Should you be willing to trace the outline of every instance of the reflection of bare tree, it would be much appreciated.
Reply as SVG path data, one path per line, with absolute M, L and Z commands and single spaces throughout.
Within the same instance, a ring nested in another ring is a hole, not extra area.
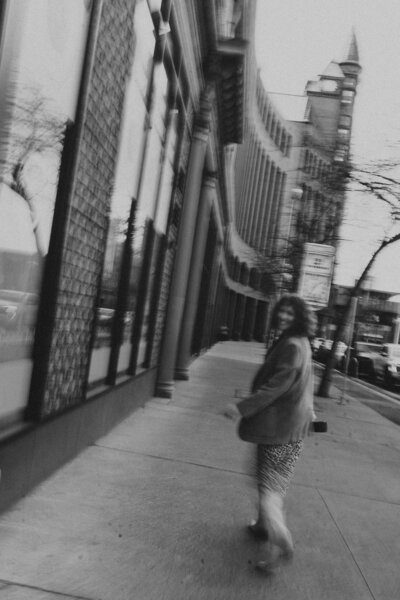
M 64 135 L 65 121 L 51 109 L 49 101 L 43 97 L 40 91 L 35 88 L 25 88 L 22 94 L 13 99 L 12 120 L 10 128 L 9 151 L 5 166 L 5 178 L 9 183 L 10 187 L 22 197 L 27 203 L 30 211 L 38 252 L 42 256 L 47 253 L 47 244 L 41 228 L 29 180 L 25 173 L 28 162 L 33 157 L 42 158 L 45 165 L 47 159 L 49 163 L 48 171 L 52 170 L 51 165 L 60 157 Z M 54 160 L 49 160 L 50 156 Z
M 129 288 L 129 309 L 133 306 L 137 291 L 138 279 L 142 257 L 142 248 L 141 243 L 143 239 L 145 227 L 143 224 L 135 227 L 135 236 L 131 231 L 130 218 L 115 217 L 110 220 L 109 233 L 103 272 L 101 306 L 107 308 L 114 308 L 117 300 L 117 291 L 123 257 L 127 237 L 129 238 L 129 247 L 130 251 L 129 260 L 130 265 Z M 139 243 L 135 239 L 139 237 Z

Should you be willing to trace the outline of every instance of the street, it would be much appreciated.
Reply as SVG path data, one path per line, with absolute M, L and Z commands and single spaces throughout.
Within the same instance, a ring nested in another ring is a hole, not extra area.
M 335 386 L 340 391 L 344 402 L 356 399 L 377 412 L 395 424 L 400 425 L 400 393 L 386 390 L 381 385 L 369 383 L 362 379 L 358 379 L 348 376 L 347 378 L 339 371 L 335 370 L 332 377 L 332 381 Z M 322 366 L 317 363 L 316 368 L 317 373 L 322 373 Z

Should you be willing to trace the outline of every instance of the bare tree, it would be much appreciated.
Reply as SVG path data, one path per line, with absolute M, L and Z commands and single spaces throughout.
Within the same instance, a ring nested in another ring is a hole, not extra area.
M 269 274 L 276 282 L 276 287 L 278 292 L 287 291 L 294 292 L 298 287 L 302 262 L 304 254 L 304 244 L 311 243 L 337 245 L 339 227 L 342 217 L 342 203 L 344 196 L 345 183 L 349 172 L 341 167 L 334 170 L 329 181 L 325 182 L 323 191 L 318 198 L 319 202 L 311 208 L 305 203 L 293 214 L 293 226 L 288 237 L 276 237 L 271 244 L 273 249 L 272 254 L 264 254 L 258 251 L 254 251 L 256 257 L 251 261 L 261 273 Z
M 335 353 L 338 342 L 342 340 L 349 322 L 352 300 L 357 297 L 368 274 L 376 259 L 384 249 L 400 240 L 400 180 L 385 173 L 394 169 L 392 164 L 387 163 L 378 165 L 376 169 L 354 169 L 349 175 L 349 179 L 354 190 L 364 192 L 372 204 L 376 203 L 387 208 L 389 224 L 386 228 L 382 228 L 382 234 L 372 254 L 368 260 L 350 293 L 345 309 L 337 322 L 332 347 L 321 380 L 318 392 L 319 396 L 329 397 L 332 371 L 335 364 Z
M 349 322 L 352 299 L 358 296 L 373 264 L 382 251 L 389 246 L 400 240 L 400 179 L 392 175 L 395 163 L 382 161 L 376 163 L 374 168 L 356 168 L 349 163 L 334 171 L 333 175 L 327 186 L 326 202 L 319 210 L 307 215 L 300 211 L 295 216 L 294 235 L 283 244 L 278 239 L 274 247 L 279 248 L 271 257 L 258 253 L 252 261 L 254 266 L 262 273 L 266 274 L 276 282 L 276 290 L 296 291 L 305 242 L 313 242 L 336 245 L 340 240 L 339 226 L 343 218 L 343 202 L 346 192 L 363 192 L 363 197 L 368 199 L 372 208 L 378 206 L 387 208 L 388 226 L 382 226 L 381 234 L 372 253 L 350 293 L 346 307 L 336 325 L 334 339 L 328 360 L 320 384 L 318 393 L 322 396 L 329 396 L 332 370 L 335 364 L 335 353 L 338 342 L 343 339 Z M 322 234 L 318 223 L 326 216 L 326 226 Z

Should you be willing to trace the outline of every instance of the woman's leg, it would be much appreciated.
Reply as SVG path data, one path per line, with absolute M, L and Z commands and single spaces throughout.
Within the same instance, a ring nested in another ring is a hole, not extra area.
M 258 518 L 256 524 L 257 529 L 266 533 L 269 544 L 266 549 L 268 557 L 257 565 L 261 568 L 267 568 L 273 565 L 279 558 L 290 559 L 293 554 L 293 540 L 286 523 L 283 508 L 283 500 L 293 474 L 295 464 L 302 448 L 302 441 L 288 444 L 272 446 L 257 446 L 257 474 L 259 502 Z
M 291 534 L 286 524 L 283 509 L 283 497 L 277 492 L 269 490 L 260 486 L 259 491 L 259 512 L 257 524 L 260 529 L 268 532 L 268 540 L 270 544 L 278 546 L 281 550 L 282 554 L 289 558 L 293 553 L 293 543 Z

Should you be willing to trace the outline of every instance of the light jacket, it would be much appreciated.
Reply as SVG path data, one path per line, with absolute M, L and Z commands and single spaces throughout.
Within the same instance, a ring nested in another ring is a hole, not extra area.
M 239 424 L 239 437 L 246 441 L 259 444 L 282 444 L 304 439 L 313 416 L 313 384 L 312 363 L 310 343 L 306 337 L 282 336 L 276 345 L 267 355 L 265 361 L 254 378 L 252 393 L 237 404 L 242 417 Z

